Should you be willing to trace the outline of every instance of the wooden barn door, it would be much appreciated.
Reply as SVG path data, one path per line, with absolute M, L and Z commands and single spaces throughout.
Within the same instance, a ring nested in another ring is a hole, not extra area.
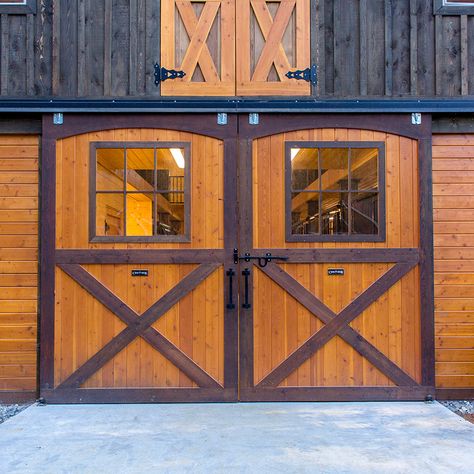
M 171 117 L 143 118 L 143 128 L 137 128 L 137 118 L 132 122 L 135 128 L 118 128 L 44 139 L 47 180 L 45 207 L 55 202 L 55 221 L 46 217 L 44 230 L 42 356 L 41 394 L 50 402 L 74 402 L 231 401 L 237 398 L 237 309 L 227 304 L 234 289 L 229 286 L 236 213 L 235 176 L 235 131 L 230 141 L 194 133 L 152 127 L 160 123 L 183 128 L 182 120 Z M 200 121 L 201 126 L 208 127 L 211 117 L 187 118 L 185 128 Z M 114 127 L 114 118 L 96 118 L 99 127 Z M 77 128 L 84 130 L 91 125 L 77 117 Z M 62 130 L 46 128 L 46 133 L 60 134 Z M 236 121 L 230 119 L 229 130 Z
M 165 96 L 200 96 L 311 95 L 311 83 L 303 80 L 303 71 L 310 68 L 310 0 L 304 0 L 162 0 L 161 5 L 161 67 L 170 70 L 180 71 L 185 76 L 167 79 L 161 82 L 161 93 Z M 301 71 L 300 79 L 288 77 L 287 73 Z
M 241 165 L 241 238 L 239 250 L 241 283 L 240 350 L 240 396 L 242 400 L 363 400 L 422 399 L 433 392 L 431 327 L 429 282 L 421 294 L 420 274 L 430 278 L 421 266 L 423 250 L 420 245 L 420 202 L 427 202 L 419 187 L 419 153 L 420 141 L 390 133 L 328 125 L 331 119 L 305 117 L 285 122 L 284 117 L 260 116 L 261 133 L 242 119 L 240 130 L 250 138 L 242 144 Z M 283 132 L 294 123 L 299 123 L 303 130 Z
M 235 94 L 235 6 L 233 0 L 163 0 L 161 4 L 161 65 L 166 68 L 183 71 L 186 75 L 182 78 L 164 81 L 161 86 L 161 94 L 167 96 L 179 95 L 198 96 L 223 96 Z
M 236 12 L 237 64 L 237 82 L 236 95 L 250 96 L 261 95 L 311 95 L 311 83 L 286 77 L 288 72 L 310 68 L 310 2 L 306 0 L 280 0 L 276 1 L 256 0 L 241 0 Z

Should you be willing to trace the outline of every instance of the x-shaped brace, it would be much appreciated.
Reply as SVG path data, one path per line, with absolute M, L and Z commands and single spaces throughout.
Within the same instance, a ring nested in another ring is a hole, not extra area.
M 260 381 L 256 388 L 275 387 L 327 343 L 331 339 L 338 335 L 395 383 L 399 386 L 414 386 L 419 385 L 415 380 L 403 371 L 387 357 L 348 325 L 375 301 L 387 291 L 413 268 L 418 262 L 404 263 L 396 263 L 392 268 L 370 286 L 338 314 L 335 313 L 281 268 L 275 265 L 259 269 L 279 285 L 326 325 L 314 334 L 270 373 Z
M 285 75 L 291 68 L 290 64 L 282 44 L 282 39 L 296 4 L 296 0 L 290 1 L 281 1 L 274 20 L 272 17 L 267 5 L 267 0 L 251 0 L 251 4 L 265 41 L 265 45 L 257 63 L 252 78 L 253 81 L 266 81 L 273 63 L 281 81 L 286 81 Z
M 220 384 L 178 348 L 151 326 L 181 299 L 215 271 L 219 264 L 201 264 L 164 295 L 140 316 L 93 276 L 78 264 L 57 264 L 61 269 L 95 298 L 124 322 L 128 326 L 116 336 L 57 387 L 61 388 L 78 388 L 89 378 L 137 337 L 141 337 L 183 372 L 201 388 L 223 388 Z
M 219 82 L 219 75 L 217 71 L 206 42 L 215 18 L 219 10 L 220 6 L 220 2 L 206 2 L 198 21 L 190 1 L 178 0 L 176 5 L 181 17 L 188 35 L 190 39 L 190 43 L 187 49 L 181 65 L 179 67 L 187 73 L 187 80 L 191 80 L 192 74 L 199 62 L 201 70 L 206 82 Z

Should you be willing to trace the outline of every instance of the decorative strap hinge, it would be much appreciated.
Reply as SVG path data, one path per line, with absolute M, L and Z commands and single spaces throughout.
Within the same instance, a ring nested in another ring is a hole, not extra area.
M 316 65 L 312 65 L 312 66 L 307 68 L 303 70 L 289 71 L 286 73 L 286 77 L 290 79 L 303 80 L 311 83 L 314 87 L 317 83 L 317 72 Z
M 162 82 L 167 81 L 165 80 L 172 79 L 183 78 L 186 74 L 184 71 L 170 70 L 160 66 L 157 62 L 154 66 L 155 85 L 158 86 Z

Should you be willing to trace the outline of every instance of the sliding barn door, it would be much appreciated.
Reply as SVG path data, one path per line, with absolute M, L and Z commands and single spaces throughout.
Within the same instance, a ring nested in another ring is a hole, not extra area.
M 309 95 L 311 91 L 311 84 L 303 80 L 298 80 L 285 76 L 289 71 L 310 69 L 310 0 L 280 0 L 276 1 L 258 0 L 240 0 L 236 12 L 237 89 L 235 95 Z
M 162 0 L 161 5 L 161 66 L 165 68 L 183 71 L 186 75 L 182 78 L 163 81 L 161 87 L 162 95 L 169 96 L 223 96 L 235 94 L 235 9 L 234 0 Z
M 243 232 L 240 246 L 242 291 L 240 343 L 241 359 L 241 400 L 308 400 L 423 399 L 431 388 L 423 387 L 422 370 L 420 268 L 420 210 L 418 141 L 392 134 L 358 129 L 324 128 L 281 133 L 249 140 L 242 162 L 240 175 L 245 192 L 242 207 Z M 274 119 L 261 117 L 262 127 L 271 130 Z
M 45 312 L 45 337 L 41 396 L 52 402 L 76 402 L 227 401 L 236 399 L 237 349 L 237 309 L 230 308 L 224 303 L 229 299 L 228 272 L 234 244 L 228 228 L 235 228 L 235 211 L 223 205 L 235 206 L 235 199 L 229 186 L 225 186 L 225 173 L 232 172 L 233 157 L 224 160 L 224 140 L 191 133 L 160 129 L 143 128 L 98 131 L 60 139 L 55 142 L 56 192 L 55 268 L 48 280 L 55 281 L 53 307 L 47 302 L 51 295 L 44 292 L 45 309 L 54 311 L 54 315 Z M 49 322 L 54 317 L 54 328 L 48 331 Z M 47 353 L 54 348 L 54 358 L 50 360 Z

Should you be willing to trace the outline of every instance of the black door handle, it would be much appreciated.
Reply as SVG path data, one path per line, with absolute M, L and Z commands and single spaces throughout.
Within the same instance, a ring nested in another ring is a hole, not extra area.
M 235 305 L 233 301 L 233 277 L 235 273 L 233 269 L 229 269 L 226 273 L 229 279 L 229 300 L 227 305 L 227 309 L 234 309 Z
M 250 271 L 247 267 L 242 273 L 242 274 L 245 278 L 244 287 L 244 304 L 243 302 L 242 306 L 244 309 L 248 309 L 252 307 L 251 306 L 249 302 L 249 281 Z

